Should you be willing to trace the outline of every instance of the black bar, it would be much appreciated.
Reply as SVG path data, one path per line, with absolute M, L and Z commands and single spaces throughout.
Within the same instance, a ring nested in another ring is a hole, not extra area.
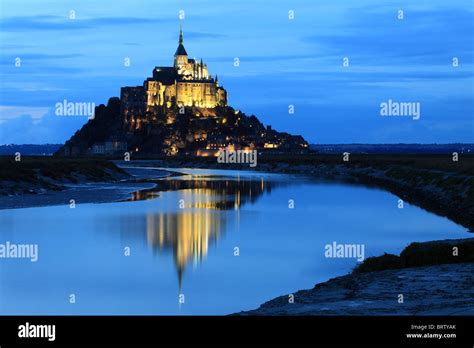
M 249 343 L 294 345 L 299 344 L 384 344 L 394 345 L 405 344 L 419 346 L 461 346 L 472 347 L 474 343 L 474 317 L 435 317 L 431 316 L 415 317 L 395 317 L 391 316 L 377 317 L 368 316 L 360 317 L 333 316 L 321 317 L 251 317 L 229 316 L 224 317 L 206 316 L 89 316 L 2 316 L 0 320 L 0 348 L 6 348 L 16 346 L 47 346 L 71 344 L 125 344 L 134 346 L 143 345 L 180 344 L 245 344 Z M 51 342 L 46 338 L 19 338 L 19 326 L 28 323 L 38 325 L 55 325 L 55 340 Z M 456 338 L 407 338 L 407 334 L 455 334 Z M 419 331 L 422 326 L 426 326 L 425 330 Z M 417 325 L 418 329 L 411 326 Z

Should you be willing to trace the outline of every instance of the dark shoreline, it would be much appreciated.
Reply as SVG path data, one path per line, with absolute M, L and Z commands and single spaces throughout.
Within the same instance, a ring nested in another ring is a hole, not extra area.
M 98 159 L 76 159 L 60 160 L 49 157 L 23 157 L 20 161 L 16 161 L 10 157 L 0 157 L 0 195 L 6 196 L 15 195 L 30 195 L 65 190 L 67 184 L 107 182 L 116 182 L 130 178 L 130 175 L 110 162 Z
M 136 193 L 152 189 L 156 186 L 158 178 L 170 177 L 183 174 L 169 171 L 130 169 L 125 170 L 108 161 L 97 159 L 79 159 L 69 160 L 40 157 L 28 157 L 23 159 L 24 162 L 15 162 L 9 158 L 0 158 L 0 163 L 2 167 L 0 171 L 0 209 L 9 209 L 28 208 L 59 205 L 70 205 L 71 199 L 77 204 L 88 203 L 108 203 L 132 200 L 136 199 Z

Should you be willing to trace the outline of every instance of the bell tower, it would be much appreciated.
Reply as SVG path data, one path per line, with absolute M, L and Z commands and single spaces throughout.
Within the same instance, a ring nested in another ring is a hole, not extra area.
M 175 53 L 174 58 L 174 65 L 175 69 L 178 69 L 187 64 L 188 60 L 188 56 L 183 44 L 183 35 L 182 26 L 182 22 L 180 19 L 180 27 L 179 44 Z

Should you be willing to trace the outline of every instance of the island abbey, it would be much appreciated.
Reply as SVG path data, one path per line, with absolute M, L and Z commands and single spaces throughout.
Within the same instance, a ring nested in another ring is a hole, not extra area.
M 123 155 L 146 156 L 152 154 L 168 155 L 218 156 L 221 151 L 241 151 L 244 155 L 254 154 L 258 151 L 290 153 L 306 152 L 309 146 L 303 137 L 276 131 L 270 125 L 264 126 L 255 115 L 248 116 L 228 105 L 227 92 L 218 82 L 217 76 L 213 78 L 202 60 L 190 59 L 184 47 L 182 25 L 180 25 L 179 42 L 174 57 L 174 64 L 170 67 L 155 67 L 151 76 L 145 80 L 142 86 L 121 88 L 120 98 L 114 97 L 110 98 L 107 104 L 95 107 L 94 116 L 57 151 L 58 156 L 74 157 L 79 156 Z M 228 161 L 233 163 L 233 158 L 229 157 Z
M 174 55 L 174 63 L 173 67 L 155 67 L 152 76 L 144 81 L 143 86 L 121 88 L 121 97 L 122 113 L 125 120 L 129 120 L 133 122 L 134 117 L 139 117 L 147 113 L 152 113 L 157 112 L 164 107 L 169 108 L 173 106 L 192 106 L 204 108 L 213 108 L 217 106 L 227 106 L 227 93 L 225 89 L 218 85 L 218 77 L 212 78 L 209 73 L 207 66 L 202 60 L 190 59 L 183 45 L 183 37 L 182 24 L 180 24 L 179 44 Z

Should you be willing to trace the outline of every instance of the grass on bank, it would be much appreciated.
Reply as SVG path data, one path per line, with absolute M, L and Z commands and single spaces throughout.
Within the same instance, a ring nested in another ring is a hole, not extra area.
M 75 182 L 78 175 L 83 176 L 90 180 L 99 181 L 110 179 L 113 173 L 127 175 L 124 171 L 105 159 L 61 159 L 49 157 L 22 157 L 20 161 L 16 161 L 10 156 L 0 157 L 0 181 L 27 182 L 33 182 L 37 181 L 39 177 L 47 177 L 51 179 L 60 181 L 66 179 Z
M 366 272 L 415 267 L 444 264 L 474 262 L 474 238 L 463 240 L 453 240 L 439 241 L 420 243 L 412 243 L 403 250 L 399 256 L 391 254 L 385 254 L 381 256 L 368 258 L 354 269 L 352 273 L 362 273 Z

